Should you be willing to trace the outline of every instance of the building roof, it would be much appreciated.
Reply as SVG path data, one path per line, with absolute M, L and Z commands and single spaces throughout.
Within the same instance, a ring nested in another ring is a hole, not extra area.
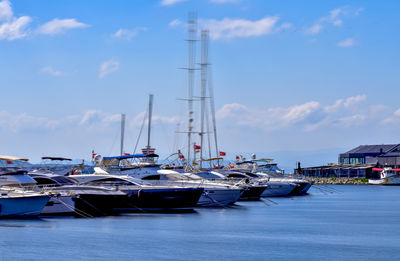
M 386 153 L 390 152 L 394 150 L 398 147 L 400 146 L 400 144 L 383 144 L 381 145 L 361 145 L 345 153 L 346 154 L 351 154 L 370 153 L 374 153 L 378 154 L 382 153 Z

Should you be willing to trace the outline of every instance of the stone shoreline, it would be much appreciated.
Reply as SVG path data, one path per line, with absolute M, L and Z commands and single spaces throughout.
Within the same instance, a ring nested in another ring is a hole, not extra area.
M 327 178 L 316 178 L 306 177 L 305 179 L 309 180 L 314 182 L 314 184 L 321 184 L 340 185 L 368 185 L 368 179 L 364 178 L 333 178 L 335 177 Z

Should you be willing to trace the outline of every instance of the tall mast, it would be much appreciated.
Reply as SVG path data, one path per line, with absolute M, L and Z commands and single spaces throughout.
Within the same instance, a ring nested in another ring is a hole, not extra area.
M 191 152 L 190 154 L 192 144 L 191 143 L 191 136 L 193 129 L 193 95 L 194 83 L 195 49 L 195 44 L 196 40 L 195 40 L 197 29 L 197 19 L 195 13 L 189 13 L 188 24 L 188 34 L 189 38 L 187 39 L 188 43 L 188 69 L 187 67 L 188 73 L 188 128 L 187 147 L 188 145 L 187 154 L 187 167 L 189 167 L 191 156 Z
M 150 149 L 150 144 L 151 128 L 152 113 L 153 99 L 153 94 L 150 94 L 149 96 L 149 100 L 148 117 L 148 135 L 147 144 L 147 148 Z
M 209 34 L 207 30 L 202 30 L 201 33 L 201 94 L 200 98 L 201 104 L 201 116 L 200 137 L 200 162 L 199 167 L 202 168 L 203 151 L 204 131 L 204 126 L 205 108 L 205 104 L 207 80 L 207 76 L 208 56 L 208 34 Z
M 217 137 L 217 132 L 215 114 L 215 108 L 213 92 L 212 79 L 211 70 L 209 70 L 209 78 L 208 85 L 209 89 L 210 103 L 212 119 L 213 127 L 214 139 L 215 143 L 216 157 L 219 157 L 219 153 Z M 219 164 L 219 159 L 218 161 L 218 166 Z
M 121 114 L 121 136 L 120 153 L 121 157 L 123 154 L 124 139 L 125 125 L 125 116 L 126 116 L 125 114 Z

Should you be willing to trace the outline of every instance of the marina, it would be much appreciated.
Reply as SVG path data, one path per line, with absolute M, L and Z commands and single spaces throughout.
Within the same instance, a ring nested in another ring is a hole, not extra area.
M 395 260 L 400 258 L 398 247 L 400 226 L 398 220 L 400 208 L 399 201 L 387 199 L 397 196 L 397 187 L 369 186 L 333 186 L 323 186 L 319 189 L 312 187 L 308 195 L 300 197 L 274 198 L 274 202 L 252 201 L 241 202 L 230 208 L 198 208 L 195 213 L 146 214 L 130 214 L 114 217 L 104 217 L 88 219 L 79 219 L 66 217 L 13 220 L 0 220 L 0 226 L 2 233 L 0 247 L 0 259 L 6 260 L 35 259 L 39 256 L 41 260 L 70 260 L 78 256 L 83 260 L 136 259 L 167 260 L 204 260 L 205 256 L 210 260 L 232 259 L 241 260 L 294 260 Z
M 400 260 L 400 146 L 399 139 L 400 117 L 399 36 L 394 33 L 400 25 L 400 3 L 371 1 L 318 1 L 210 0 L 96 1 L 0 0 L 0 261 L 29 260 L 199 260 L 341 260 Z

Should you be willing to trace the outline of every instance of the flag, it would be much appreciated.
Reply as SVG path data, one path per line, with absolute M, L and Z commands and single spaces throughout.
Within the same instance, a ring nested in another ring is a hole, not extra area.
M 226 152 L 224 152 L 220 151 L 219 154 L 221 156 L 226 156 Z
M 194 149 L 196 150 L 200 150 L 201 148 L 202 147 L 198 145 L 194 145 Z
M 93 152 L 92 153 L 92 159 L 94 159 L 98 154 Z
M 7 164 L 12 164 L 14 162 L 7 160 Z
M 185 158 L 184 155 L 180 154 L 179 157 L 179 159 L 184 159 Z

